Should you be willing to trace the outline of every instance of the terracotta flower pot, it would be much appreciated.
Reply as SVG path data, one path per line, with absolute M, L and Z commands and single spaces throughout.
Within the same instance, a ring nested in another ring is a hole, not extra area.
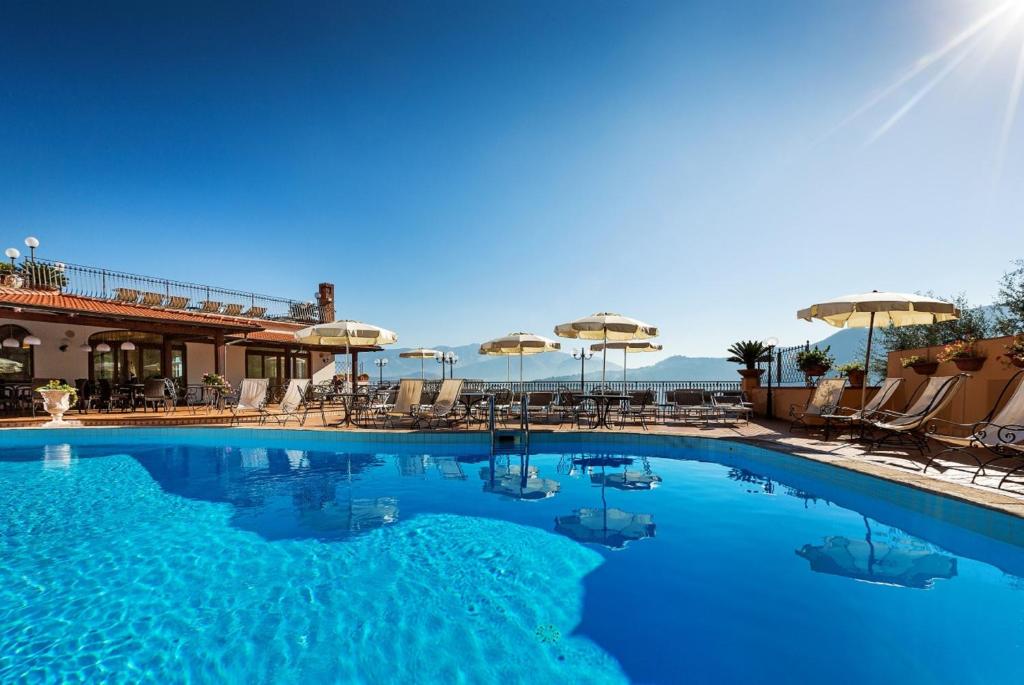
M 743 369 L 738 369 L 738 373 L 744 378 L 759 378 L 764 373 L 765 369 L 751 369 L 741 368 Z
M 1012 365 L 1019 368 L 1024 368 L 1024 357 L 1009 357 L 1009 360 Z
M 850 387 L 858 388 L 863 386 L 865 377 L 865 371 L 861 370 L 852 370 L 847 373 Z
M 911 365 L 909 368 L 912 368 L 917 374 L 929 376 L 935 373 L 939 363 L 936 361 L 927 361 Z
M 953 362 L 960 371 L 968 372 L 977 371 L 984 365 L 986 358 L 984 357 L 959 357 L 952 360 Z
M 827 373 L 830 367 L 822 365 L 817 365 L 813 366 L 810 366 L 804 369 L 805 376 L 809 377 L 818 376 L 822 376 Z

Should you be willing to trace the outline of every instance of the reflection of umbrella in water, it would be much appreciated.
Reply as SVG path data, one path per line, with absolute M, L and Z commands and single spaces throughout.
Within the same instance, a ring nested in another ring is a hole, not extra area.
M 556 480 L 539 477 L 537 469 L 529 465 L 529 457 L 520 455 L 520 465 L 507 465 L 502 473 L 496 473 L 494 458 L 491 459 L 488 467 L 483 467 L 480 471 L 481 479 L 485 481 L 483 488 L 485 492 L 490 492 L 521 500 L 532 501 L 553 497 L 560 489 L 560 483 Z
M 864 520 L 867 531 L 864 540 L 852 539 L 842 536 L 828 536 L 822 545 L 805 545 L 795 553 L 808 560 L 812 571 L 844 576 L 866 582 L 910 588 L 929 589 L 934 579 L 950 579 L 957 575 L 956 558 L 933 552 L 922 546 L 909 546 L 898 547 L 885 543 L 872 541 L 870 528 L 866 516 Z
M 373 529 L 395 522 L 398 516 L 397 498 L 385 497 L 357 499 L 353 497 L 351 462 L 351 456 L 346 454 L 347 464 L 348 500 L 344 503 L 338 502 L 332 490 L 331 494 L 310 507 L 302 507 L 301 516 L 304 523 L 315 530 L 328 531 L 360 531 Z
M 649 490 L 658 487 L 663 480 L 659 475 L 652 473 L 648 469 L 644 471 L 636 471 L 630 472 L 624 465 L 623 472 L 609 474 L 603 473 L 591 473 L 591 482 L 595 484 L 601 484 L 621 490 Z
M 601 493 L 602 507 L 597 509 L 581 508 L 571 515 L 555 517 L 555 531 L 581 542 L 600 544 L 612 549 L 621 549 L 631 542 L 654 536 L 656 527 L 651 514 L 629 512 L 616 508 L 608 508 L 606 498 L 606 487 L 610 482 L 602 464 L 600 474 L 591 474 L 592 482 L 601 484 Z

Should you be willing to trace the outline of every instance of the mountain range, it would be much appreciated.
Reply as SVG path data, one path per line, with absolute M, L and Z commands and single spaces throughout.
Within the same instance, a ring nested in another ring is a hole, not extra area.
M 633 380 L 735 380 L 737 365 L 727 361 L 725 357 L 692 357 L 674 355 L 648 366 L 627 370 L 627 378 Z M 519 379 L 519 358 L 478 355 L 479 343 L 458 346 L 438 346 L 431 348 L 444 352 L 454 352 L 459 359 L 454 369 L 456 377 L 496 382 Z M 567 351 L 523 356 L 523 380 L 538 380 L 572 381 L 580 378 L 580 361 L 574 359 Z M 856 360 L 862 354 L 866 336 L 866 329 L 844 329 L 812 345 L 829 346 L 838 364 Z M 398 355 L 410 348 L 392 348 L 374 355 L 373 359 L 384 358 L 388 362 L 383 371 L 383 376 L 390 379 L 420 377 L 422 360 L 402 358 Z M 439 379 L 441 375 L 441 366 L 434 359 L 424 359 L 422 365 L 424 378 Z M 596 354 L 586 364 L 586 377 L 592 380 L 601 378 L 601 356 Z M 607 377 L 611 380 L 621 379 L 622 366 L 611 359 L 615 355 L 609 354 Z M 361 370 L 375 380 L 378 376 L 378 370 L 371 359 L 367 358 L 360 364 Z M 339 372 L 346 371 L 345 359 L 339 358 L 336 364 Z

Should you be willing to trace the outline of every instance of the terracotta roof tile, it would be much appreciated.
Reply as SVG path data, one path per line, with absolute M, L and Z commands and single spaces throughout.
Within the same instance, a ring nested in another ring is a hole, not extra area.
M 261 323 L 256 320 L 205 313 L 144 306 L 127 303 L 67 294 L 56 291 L 38 291 L 0 287 L 0 305 L 43 309 L 65 313 L 79 313 L 96 315 L 106 317 L 117 317 L 135 320 L 145 320 L 161 322 L 170 322 L 254 331 L 261 329 Z

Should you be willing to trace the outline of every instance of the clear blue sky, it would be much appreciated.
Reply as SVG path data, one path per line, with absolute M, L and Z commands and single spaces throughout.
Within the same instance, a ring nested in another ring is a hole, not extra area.
M 1024 256 L 1024 125 L 1010 127 L 1002 171 L 997 171 L 1003 123 L 1024 31 L 1016 7 L 847 124 L 838 124 L 921 59 L 1001 3 L 934 0 L 834 2 L 585 2 L 143 3 L 7 3 L 0 24 L 0 237 L 11 245 L 34 233 L 52 258 L 308 299 L 321 279 L 339 285 L 339 315 L 393 327 L 406 345 L 473 342 L 518 329 L 550 334 L 554 324 L 600 310 L 619 311 L 661 325 L 667 353 L 717 356 L 736 338 L 777 336 L 785 343 L 820 338 L 832 331 L 794 320 L 795 309 L 837 294 L 870 289 L 962 291 L 975 303 L 989 302 L 1010 259 Z M 908 102 L 917 104 L 874 141 L 879 129 Z M 948 76 L 916 101 L 915 94 L 950 68 Z

